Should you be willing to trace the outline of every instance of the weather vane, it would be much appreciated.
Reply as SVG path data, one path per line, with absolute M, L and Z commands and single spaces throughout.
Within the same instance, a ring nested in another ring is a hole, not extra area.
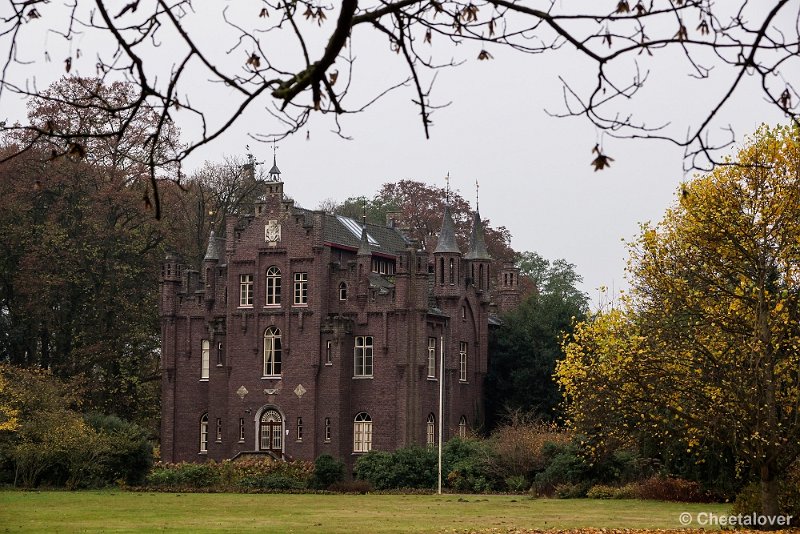
M 476 189 L 476 212 L 479 212 L 479 183 L 477 179 L 476 179 L 475 183 Z

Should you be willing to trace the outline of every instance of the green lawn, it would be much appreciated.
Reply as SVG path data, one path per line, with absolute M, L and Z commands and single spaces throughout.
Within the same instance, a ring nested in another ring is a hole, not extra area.
M 685 511 L 694 514 L 701 511 L 725 514 L 730 506 L 717 504 L 688 504 L 627 500 L 572 500 L 532 499 L 525 496 L 465 495 L 341 495 L 213 494 L 135 493 L 116 491 L 45 491 L 39 492 L 1 491 L 0 496 L 0 532 L 148 532 L 166 530 L 176 532 L 225 531 L 357 533 L 364 534 L 391 532 L 440 532 L 457 530 L 497 528 L 504 532 L 511 528 L 563 529 L 585 527 L 629 528 L 681 528 L 679 514 Z

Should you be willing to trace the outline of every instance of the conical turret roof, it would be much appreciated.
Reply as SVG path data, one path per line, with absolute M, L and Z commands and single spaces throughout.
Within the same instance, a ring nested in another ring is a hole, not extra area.
M 207 251 L 205 255 L 204 260 L 220 260 L 220 253 L 218 241 L 213 230 L 210 233 Z
M 485 233 L 479 212 L 476 210 L 473 217 L 473 223 L 470 240 L 469 249 L 465 257 L 466 259 L 475 260 L 491 260 L 485 241 Z
M 450 211 L 449 204 L 446 204 L 443 216 L 441 229 L 438 238 L 437 246 L 433 253 L 455 253 L 460 254 L 461 252 L 458 247 L 455 237 L 455 226 Z

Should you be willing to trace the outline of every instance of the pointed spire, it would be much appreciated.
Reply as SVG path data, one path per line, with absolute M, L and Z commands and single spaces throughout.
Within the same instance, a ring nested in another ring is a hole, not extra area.
M 362 224 L 362 230 L 359 249 L 358 250 L 357 255 L 371 255 L 371 252 L 369 246 L 367 230 L 366 205 L 366 198 L 363 203 Z
M 276 159 L 276 152 L 277 148 L 273 139 L 273 165 L 269 172 L 269 176 L 271 181 L 280 181 L 281 172 L 277 166 Z
M 461 253 L 457 245 L 455 237 L 455 225 L 450 210 L 449 204 L 446 204 L 443 216 L 441 229 L 439 235 L 436 250 L 435 248 L 434 253 Z
M 220 253 L 217 239 L 213 230 L 211 230 L 209 239 L 208 246 L 204 259 L 204 261 L 213 260 L 220 260 Z
M 469 247 L 469 250 L 465 256 L 465 259 L 474 260 L 491 260 L 485 241 L 485 233 L 479 212 L 476 210 L 473 217 L 473 223 Z

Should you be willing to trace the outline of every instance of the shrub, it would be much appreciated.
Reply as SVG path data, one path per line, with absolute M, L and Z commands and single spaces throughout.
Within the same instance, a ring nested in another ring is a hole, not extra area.
M 519 475 L 513 475 L 505 479 L 505 483 L 508 489 L 513 492 L 520 492 L 524 491 L 528 489 L 529 485 L 525 476 Z
M 581 498 L 586 497 L 588 488 L 587 484 L 574 483 L 565 483 L 556 485 L 553 492 L 554 496 L 560 499 L 564 499 Z
M 352 494 L 365 494 L 371 492 L 373 489 L 371 484 L 365 480 L 353 480 L 351 481 L 341 481 L 333 483 L 328 489 L 334 492 Z
M 102 477 L 106 483 L 120 480 L 129 485 L 137 485 L 143 483 L 147 474 L 153 463 L 153 449 L 146 430 L 139 426 L 114 416 L 98 414 L 93 414 L 86 417 L 87 423 L 104 437 L 107 450 L 104 459 L 102 470 Z
M 591 467 L 574 443 L 562 444 L 548 443 L 543 446 L 543 453 L 549 462 L 546 468 L 535 476 L 535 485 L 537 493 L 548 495 L 553 494 L 558 486 L 584 484 L 589 485 Z M 584 496 L 588 488 L 586 486 L 583 490 Z
M 778 496 L 778 502 L 780 513 L 792 516 L 792 526 L 798 526 L 800 522 L 800 461 L 796 461 L 790 468 L 779 485 Z M 761 513 L 762 508 L 760 482 L 751 482 L 743 487 L 736 496 L 732 513 L 736 514 L 749 515 L 753 513 Z
M 245 489 L 276 490 L 301 490 L 307 487 L 305 482 L 288 476 L 275 473 L 271 473 L 263 476 L 252 476 L 244 477 L 237 482 L 238 486 Z
M 713 502 L 713 495 L 708 492 L 703 490 L 697 482 L 677 478 L 657 477 L 652 477 L 637 483 L 637 497 L 641 499 L 683 502 Z
M 325 489 L 333 484 L 344 480 L 345 468 L 344 463 L 340 460 L 334 458 L 328 454 L 322 454 L 316 460 L 314 466 L 314 473 L 312 479 L 312 486 L 317 489 Z
M 502 474 L 497 467 L 496 456 L 490 443 L 486 440 L 453 438 L 443 446 L 443 472 L 447 473 L 445 485 L 453 490 L 474 493 L 479 493 L 502 489 L 505 483 Z
M 432 488 L 436 484 L 437 458 L 434 450 L 417 447 L 406 447 L 391 453 L 380 451 L 372 451 L 356 460 L 355 469 L 356 479 L 369 481 L 375 488 L 381 490 L 403 488 Z
M 587 492 L 586 497 L 596 499 L 608 499 L 617 498 L 620 488 L 618 488 L 606 485 L 599 484 L 591 487 Z
M 493 431 L 490 441 L 498 469 L 505 478 L 517 475 L 532 479 L 536 472 L 543 470 L 546 466 L 547 461 L 544 451 L 546 443 L 556 443 L 565 444 L 569 442 L 570 435 L 551 424 L 518 422 L 503 426 Z

